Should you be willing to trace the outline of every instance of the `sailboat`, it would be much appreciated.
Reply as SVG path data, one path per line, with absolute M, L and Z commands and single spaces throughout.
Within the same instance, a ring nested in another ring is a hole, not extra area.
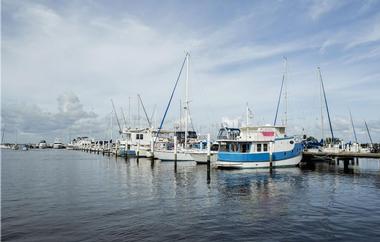
M 195 131 L 188 131 L 189 110 L 188 91 L 189 67 L 189 54 L 187 51 L 185 58 L 183 62 L 178 76 L 168 104 L 165 111 L 164 115 L 157 133 L 153 143 L 154 153 L 154 157 L 155 157 L 163 161 L 193 161 L 193 160 L 188 149 L 190 143 L 197 142 L 197 139 Z M 185 115 L 185 131 L 174 132 L 173 143 L 169 142 L 164 149 L 157 147 L 157 137 L 160 135 L 161 129 L 169 108 L 180 77 L 185 64 L 186 63 L 185 101 L 185 107 L 184 105 Z

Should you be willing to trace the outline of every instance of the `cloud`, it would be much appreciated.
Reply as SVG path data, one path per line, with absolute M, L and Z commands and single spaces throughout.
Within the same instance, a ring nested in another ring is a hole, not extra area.
M 309 12 L 310 17 L 314 20 L 316 20 L 320 18 L 322 16 L 332 11 L 337 9 L 343 5 L 344 3 L 345 5 L 345 1 L 331 0 L 313 0 L 310 7 Z
M 186 5 L 187 13 L 176 10 L 184 8 L 182 4 L 172 4 L 168 7 L 146 3 L 134 4 L 122 2 L 117 7 L 98 1 L 58 3 L 42 1 L 3 1 L 2 50 L 2 106 L 12 107 L 11 100 L 35 110 L 35 116 L 28 114 L 31 119 L 44 119 L 53 130 L 62 130 L 59 118 L 63 116 L 63 122 L 79 132 L 94 130 L 99 126 L 104 134 L 112 107 L 109 101 L 112 97 L 117 107 L 128 111 L 128 97 L 132 97 L 132 119 L 136 120 L 137 107 L 135 96 L 140 93 L 148 110 L 157 105 L 157 118 L 160 122 L 186 49 L 191 52 L 190 75 L 190 88 L 191 110 L 195 127 L 222 121 L 222 117 L 235 117 L 243 114 L 245 102 L 249 102 L 255 111 L 255 118 L 264 124 L 272 121 L 283 69 L 282 56 L 287 55 L 289 62 L 288 78 L 289 122 L 304 128 L 308 123 L 296 123 L 297 119 L 309 122 L 305 117 L 315 115 L 319 100 L 318 85 L 315 75 L 315 66 L 320 65 L 323 71 L 327 92 L 335 115 L 342 115 L 341 111 L 350 102 L 358 115 L 374 120 L 379 119 L 373 111 L 379 100 L 377 78 L 378 61 L 377 54 L 377 13 L 364 5 L 360 17 L 353 17 L 345 12 L 356 13 L 356 8 L 366 4 L 357 3 L 353 6 L 339 2 L 313 1 L 311 7 L 303 2 L 287 3 L 282 2 L 238 4 L 223 4 L 222 8 L 230 11 L 215 11 L 214 3 L 206 7 L 193 4 Z M 179 117 L 179 99 L 184 99 L 184 75 L 180 82 L 165 124 L 166 128 L 172 128 L 172 124 Z M 70 95 L 60 98 L 58 105 L 53 100 L 63 92 L 74 93 L 80 97 L 80 102 Z M 336 17 L 331 25 L 324 23 L 321 17 L 333 12 Z M 95 110 L 99 117 L 78 118 L 91 112 L 83 110 Z M 188 13 L 199 13 L 196 18 L 189 18 Z
M 39 105 L 20 102 L 6 102 L 2 109 L 2 125 L 8 135 L 24 135 L 29 140 L 37 137 L 46 136 L 46 138 L 52 138 L 57 135 L 68 137 L 70 132 L 76 132 L 77 134 L 84 133 L 88 134 L 91 127 L 95 132 L 105 127 L 98 120 L 98 116 L 93 112 L 89 111 L 85 111 L 78 97 L 73 93 L 66 93 L 61 95 L 57 99 L 58 106 L 58 111 L 53 113 L 42 109 Z

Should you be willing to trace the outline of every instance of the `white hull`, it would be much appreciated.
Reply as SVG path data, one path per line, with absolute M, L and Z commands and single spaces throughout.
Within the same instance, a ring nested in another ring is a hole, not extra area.
M 61 149 L 65 147 L 61 144 L 53 144 L 53 149 Z
M 47 144 L 45 143 L 40 143 L 39 146 L 40 149 L 44 149 L 47 148 Z
M 270 167 L 270 163 L 269 161 L 259 162 L 232 162 L 220 161 L 216 161 L 215 163 L 216 167 L 221 168 L 268 168 Z M 302 154 L 301 154 L 297 156 L 289 159 L 274 161 L 272 163 L 272 167 L 282 167 L 297 166 L 300 162 L 302 158 Z
M 173 161 L 175 160 L 175 156 L 174 151 L 170 150 L 171 151 L 154 151 L 154 157 L 159 159 L 163 161 Z M 177 154 L 177 161 L 193 161 L 193 159 L 189 153 L 186 153 L 182 151 L 178 151 Z
M 190 154 L 194 161 L 196 161 L 198 163 L 202 163 L 206 164 L 207 162 L 207 153 L 205 152 L 192 152 Z M 217 160 L 217 153 L 211 153 L 210 156 L 210 161 L 211 163 L 215 163 Z

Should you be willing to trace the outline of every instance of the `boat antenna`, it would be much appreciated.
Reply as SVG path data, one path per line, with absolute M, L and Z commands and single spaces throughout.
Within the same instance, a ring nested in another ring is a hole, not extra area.
M 153 142 L 154 143 L 155 143 L 159 134 L 161 130 L 165 119 L 170 106 L 172 100 L 177 86 L 179 80 L 185 63 L 186 62 L 188 53 L 186 53 L 186 55 L 184 59 L 178 75 L 173 89 L 168 103 L 166 108 L 162 119 L 159 127 L 157 131 L 157 133 Z
M 144 112 L 146 117 L 146 119 L 148 123 L 149 127 L 150 127 L 152 126 L 151 121 L 149 118 L 144 105 L 141 97 L 139 93 L 138 96 L 138 97 Z
M 368 135 L 371 143 L 371 147 L 373 147 L 373 143 L 372 138 L 370 134 L 370 132 L 367 124 L 365 120 L 364 121 Z
M 121 134 L 122 133 L 122 129 L 118 118 L 116 110 L 114 104 L 113 100 L 111 98 L 111 101 L 114 112 L 116 119 L 119 129 L 119 133 Z
M 350 108 L 349 111 L 349 113 L 352 127 L 355 140 L 356 143 L 358 143 L 357 137 L 355 129 L 353 120 Z
M 328 117 L 329 124 L 330 130 L 332 137 L 332 143 L 334 143 L 334 136 L 331 122 L 330 115 L 329 111 L 328 104 L 325 91 L 324 86 L 324 85 L 321 73 L 320 67 L 317 67 L 319 74 L 320 80 L 322 87 L 324 98 L 326 109 Z

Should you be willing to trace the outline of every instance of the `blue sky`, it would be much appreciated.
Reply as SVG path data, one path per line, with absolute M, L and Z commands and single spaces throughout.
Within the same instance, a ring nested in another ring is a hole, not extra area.
M 150 113 L 156 105 L 158 123 L 162 115 L 175 79 L 186 50 L 190 51 L 190 86 L 191 112 L 195 127 L 203 133 L 213 130 L 223 121 L 243 120 L 246 102 L 254 112 L 253 124 L 272 123 L 278 94 L 284 69 L 283 56 L 288 58 L 288 128 L 290 133 L 320 136 L 320 96 L 316 68 L 321 67 L 336 135 L 347 140 L 353 139 L 348 113 L 351 108 L 360 142 L 368 142 L 362 120 L 367 120 L 375 141 L 380 142 L 380 10 L 380 1 L 305 1 L 57 1 L 2 1 L 2 125 L 7 131 L 6 137 L 11 141 L 15 139 L 31 142 L 45 137 L 49 138 L 91 134 L 99 138 L 108 135 L 111 97 L 117 106 L 127 111 L 129 96 L 132 100 L 132 117 L 136 116 L 136 94 L 140 93 Z M 182 79 L 166 124 L 169 129 L 179 117 L 179 104 L 184 94 L 184 79 Z M 281 120 L 285 108 L 281 105 Z

